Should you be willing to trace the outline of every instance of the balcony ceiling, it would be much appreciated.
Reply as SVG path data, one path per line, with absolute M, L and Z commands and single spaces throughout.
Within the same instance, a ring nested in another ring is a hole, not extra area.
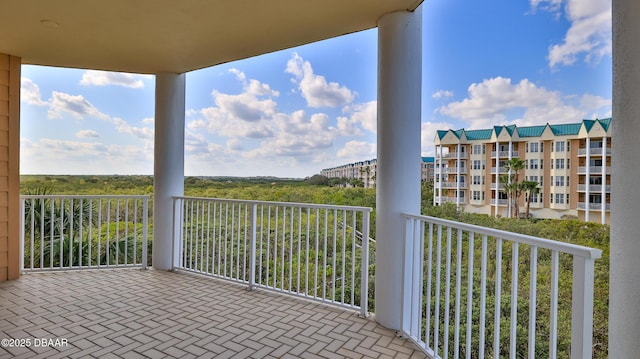
M 185 72 L 283 49 L 375 27 L 379 17 L 389 12 L 416 8 L 423 0 L 271 0 L 267 1 L 247 0 L 56 0 L 3 0 L 0 6 L 0 52 L 21 57 L 24 64 L 97 69 L 138 73 Z

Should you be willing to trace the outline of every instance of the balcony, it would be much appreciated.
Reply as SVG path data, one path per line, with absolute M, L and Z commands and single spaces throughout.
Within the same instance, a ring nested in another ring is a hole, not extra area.
M 597 210 L 601 211 L 602 209 L 602 203 L 589 203 L 589 209 L 592 210 Z M 580 210 L 586 210 L 587 206 L 586 202 L 578 202 L 577 207 Z M 608 203 L 606 204 L 605 205 L 605 211 L 610 211 L 610 204 Z
M 504 189 L 504 183 L 498 183 L 492 182 L 491 184 L 491 188 L 492 190 L 499 189 Z
M 442 182 L 442 188 L 450 189 L 454 189 L 458 188 L 458 183 L 456 182 Z M 460 182 L 460 188 L 462 189 L 466 188 L 466 182 Z
M 604 149 L 600 148 L 590 148 L 589 151 L 590 156 L 601 156 Z M 587 152 L 587 148 L 580 148 L 578 151 L 578 155 L 581 156 L 586 156 Z M 611 155 L 611 149 L 609 146 L 606 150 L 606 155 Z
M 494 158 L 509 158 L 509 152 L 508 150 L 506 151 L 492 151 L 491 153 L 491 157 Z M 511 156 L 512 158 L 519 157 L 519 151 L 511 151 Z
M 457 174 L 459 169 L 459 173 L 464 174 L 468 173 L 466 167 L 458 167 L 460 168 L 453 167 L 449 167 L 447 168 L 446 168 L 445 172 L 449 174 Z
M 174 197 L 173 272 L 145 270 L 146 232 L 142 226 L 148 213 L 146 198 L 115 196 L 100 198 L 81 196 L 23 196 L 23 246 L 25 275 L 15 281 L 0 283 L 0 330 L 10 338 L 37 340 L 65 339 L 57 345 L 0 346 L 0 354 L 15 356 L 56 356 L 99 357 L 109 354 L 124 357 L 308 357 L 386 357 L 458 357 L 463 352 L 501 352 L 534 357 L 543 351 L 553 357 L 558 354 L 557 339 L 571 335 L 571 354 L 583 358 L 590 358 L 593 312 L 593 261 L 602 255 L 599 250 L 424 216 L 404 214 L 404 245 L 402 306 L 400 338 L 367 317 L 371 294 L 368 286 L 376 242 L 368 237 L 370 208 L 339 206 L 184 197 Z M 572 276 L 572 301 L 558 301 L 559 279 Z M 557 311 L 568 305 L 572 313 L 570 331 L 560 331 Z M 536 318 L 549 318 L 549 332 L 542 332 L 536 325 Z M 552 306 L 537 306 L 538 298 L 550 298 Z M 488 268 L 487 258 L 495 258 L 495 267 Z M 492 303 L 511 306 L 496 311 Z M 516 336 L 516 331 L 527 331 L 526 337 Z M 492 335 L 502 330 L 510 335 Z
M 441 201 L 437 203 L 443 204 L 444 203 L 451 203 L 456 204 L 457 202 L 457 201 L 456 197 L 443 197 L 445 196 L 441 197 Z M 466 204 L 466 199 L 464 198 L 459 198 L 459 203 L 462 204 Z M 436 201 L 438 201 L 438 197 L 436 195 Z
M 508 199 L 491 199 L 491 204 L 494 205 L 508 205 Z
M 501 166 L 499 167 L 492 167 L 491 169 L 491 173 L 495 174 L 498 173 L 507 173 L 506 167 L 505 166 Z
M 603 166 L 589 166 L 589 173 L 595 174 L 599 174 L 602 173 Z M 587 167 L 585 166 L 582 166 L 578 167 L 578 174 L 586 174 Z M 606 166 L 606 173 L 609 174 L 611 173 L 611 168 L 610 166 Z
M 602 185 L 595 184 L 597 185 L 589 185 L 588 187 L 590 192 L 594 192 L 598 193 L 602 192 Z M 585 192 L 587 189 L 587 185 L 583 184 L 579 184 L 578 187 L 578 191 L 581 192 Z M 608 194 L 611 190 L 611 186 L 609 185 L 605 185 L 605 190 Z
M 442 155 L 442 159 L 456 159 L 458 158 L 458 154 L 455 152 L 451 152 Z M 467 153 L 465 152 L 461 152 L 460 155 L 460 159 L 467 159 L 468 157 Z M 438 156 L 437 154 L 436 158 L 440 158 L 439 154 Z

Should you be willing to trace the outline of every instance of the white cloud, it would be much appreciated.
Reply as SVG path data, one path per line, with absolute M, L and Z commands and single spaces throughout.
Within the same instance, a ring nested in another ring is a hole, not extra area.
M 142 139 L 149 140 L 153 141 L 154 137 L 154 131 L 152 128 L 144 127 L 136 127 L 131 125 L 125 121 L 119 118 L 111 118 L 111 122 L 115 125 L 118 132 L 123 133 L 130 134 Z
M 153 124 L 155 123 L 155 119 L 152 117 L 148 117 L 150 118 L 144 118 L 142 121 L 142 123 L 147 124 Z
M 306 99 L 308 106 L 313 108 L 332 107 L 337 107 L 346 105 L 354 101 L 355 95 L 350 89 L 335 82 L 327 82 L 324 76 L 315 74 L 311 65 L 308 61 L 304 61 L 297 53 L 293 53 L 292 58 L 288 61 L 285 72 L 294 75 L 292 82 L 297 83 L 302 95 Z
M 452 102 L 437 109 L 436 112 L 468 122 L 468 128 L 482 128 L 509 123 L 515 123 L 522 126 L 531 124 L 573 122 L 583 118 L 589 114 L 610 111 L 611 100 L 587 94 L 580 96 L 564 96 L 560 93 L 540 87 L 525 79 L 513 84 L 510 78 L 497 77 L 491 79 L 487 79 L 480 83 L 471 84 L 468 89 L 469 97 L 457 102 Z M 521 117 L 514 115 L 514 111 L 521 113 Z
M 152 78 L 148 75 L 140 75 L 125 73 L 112 72 L 93 70 L 88 70 L 83 73 L 80 83 L 81 85 L 90 86 L 109 86 L 109 85 L 126 87 L 131 88 L 143 88 L 144 86 L 143 78 Z
M 48 104 L 47 102 L 42 100 L 39 86 L 30 79 L 25 77 L 21 77 L 21 88 L 20 95 L 21 101 L 31 105 L 42 106 L 47 106 Z
M 77 132 L 75 136 L 78 138 L 99 138 L 100 136 L 98 132 L 91 130 L 82 130 L 78 132 Z
M 365 129 L 372 133 L 377 134 L 377 101 L 374 100 L 369 102 L 351 105 L 352 106 L 344 106 L 343 111 L 351 114 L 349 120 L 354 123 L 359 124 Z
M 437 130 L 444 130 L 453 129 L 455 125 L 445 122 L 441 122 L 437 123 L 433 122 L 423 122 L 421 125 L 421 152 L 422 156 L 434 156 L 434 141 L 436 134 Z
M 37 141 L 32 141 L 26 138 L 21 138 L 21 171 L 26 174 L 42 174 L 46 173 L 55 174 L 137 174 L 153 173 L 153 148 L 149 146 L 142 147 L 136 146 L 128 146 L 110 145 L 99 142 L 84 142 L 52 139 L 44 138 Z M 60 164 L 61 159 L 64 159 L 64 166 Z
M 101 112 L 81 95 L 72 95 L 60 92 L 53 91 L 48 113 L 48 117 L 52 119 L 62 118 L 64 113 L 68 113 L 79 119 L 82 119 L 86 116 L 93 116 L 102 119 L 108 119 L 109 116 Z
M 551 46 L 547 58 L 552 69 L 560 65 L 566 66 L 574 64 L 581 57 L 588 63 L 600 61 L 603 56 L 610 55 L 612 51 L 612 12 L 610 0 L 530 0 L 531 10 L 541 9 L 559 15 L 561 10 L 561 4 L 566 4 L 564 8 L 565 15 L 571 25 L 564 38 L 562 43 Z
M 375 143 L 371 143 L 362 141 L 353 140 L 346 143 L 343 148 L 337 151 L 337 156 L 346 159 L 359 160 L 374 158 L 376 157 L 377 147 Z
M 444 90 L 439 90 L 432 94 L 432 98 L 437 99 L 448 98 L 453 96 L 453 92 L 452 91 Z

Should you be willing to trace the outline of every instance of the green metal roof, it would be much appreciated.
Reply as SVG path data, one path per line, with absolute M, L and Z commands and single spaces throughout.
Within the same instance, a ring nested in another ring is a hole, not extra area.
M 440 140 L 442 140 L 446 135 L 449 131 L 445 130 L 437 130 L 437 135 Z
M 512 136 L 513 136 L 514 131 L 516 128 L 516 126 L 514 125 L 508 125 L 510 126 L 505 126 L 505 128 L 511 137 Z
M 574 124 L 567 124 L 551 125 L 549 126 L 551 129 L 554 135 L 558 136 L 569 135 L 576 135 L 579 133 L 582 123 L 576 123 Z
M 492 134 L 492 130 L 490 129 L 484 129 L 482 130 L 465 130 L 465 134 L 468 140 L 479 140 L 490 139 Z
M 462 134 L 464 133 L 464 129 L 458 129 L 460 130 L 452 131 L 452 132 L 456 137 L 461 138 Z
M 612 120 L 612 118 L 605 118 L 607 119 L 602 119 L 596 120 L 601 124 L 605 131 L 608 131 L 610 125 Z
M 583 123 L 586 129 L 587 133 L 590 132 L 591 129 L 595 123 L 595 121 L 593 120 L 585 120 L 587 119 L 583 120 Z
M 543 134 L 544 130 L 546 127 L 546 125 L 541 125 L 539 126 L 518 127 L 517 129 L 519 137 L 539 137 Z
M 499 136 L 503 128 L 502 126 L 494 126 L 493 130 L 495 131 L 497 137 L 498 136 Z
M 422 157 L 422 161 L 426 163 L 433 163 L 434 161 L 434 157 Z

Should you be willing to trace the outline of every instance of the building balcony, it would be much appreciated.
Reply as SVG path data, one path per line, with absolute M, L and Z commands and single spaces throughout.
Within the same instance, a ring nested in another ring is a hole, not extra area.
M 590 156 L 602 156 L 603 150 L 602 148 L 590 148 L 589 151 Z M 578 151 L 578 155 L 581 156 L 586 156 L 587 152 L 587 148 L 580 148 Z M 611 155 L 611 148 L 607 147 L 609 148 L 606 148 L 606 155 Z
M 445 173 L 452 174 L 460 173 L 462 174 L 466 174 L 467 172 L 467 168 L 465 167 L 458 167 L 460 168 L 453 167 L 449 167 L 445 169 Z M 458 171 L 459 169 L 459 173 Z
M 515 337 L 485 342 L 487 333 L 526 327 L 528 339 L 545 341 L 549 356 L 556 357 L 559 326 L 551 325 L 550 335 L 538 336 L 536 321 L 556 323 L 559 307 L 570 306 L 571 354 L 591 347 L 593 308 L 593 289 L 594 261 L 602 255 L 599 250 L 419 215 L 401 214 L 405 224 L 399 236 L 404 248 L 401 298 L 400 337 L 367 317 L 374 294 L 367 285 L 374 273 L 375 241 L 368 236 L 371 208 L 185 197 L 174 197 L 172 272 L 147 269 L 141 253 L 148 252 L 145 229 L 140 225 L 148 223 L 148 199 L 142 198 L 69 196 L 24 197 L 22 242 L 25 274 L 18 280 L 0 283 L 0 328 L 7 338 L 24 338 L 23 345 L 0 347 L 2 356 L 129 357 L 303 357 L 313 355 L 323 357 L 456 357 L 461 350 L 471 353 L 475 340 L 487 351 L 505 348 L 524 355 L 527 346 L 516 347 Z M 571 303 L 559 302 L 559 285 L 565 276 L 573 277 Z M 550 291 L 551 306 L 546 311 L 535 306 L 541 289 Z M 512 306 L 495 319 L 490 317 L 492 302 L 502 306 L 501 296 Z M 46 347 L 30 344 L 26 339 L 56 341 Z M 531 283 L 530 291 L 518 290 L 521 276 Z M 545 280 L 536 275 L 538 268 L 551 274 Z M 523 316 L 523 301 L 535 315 Z M 488 270 L 487 258 L 495 258 L 495 266 Z M 466 333 L 467 342 L 461 341 L 459 333 Z
M 589 166 L 589 173 L 594 174 L 598 174 L 602 173 L 603 166 Z M 587 168 L 586 166 L 582 166 L 578 167 L 578 174 L 586 174 Z M 611 174 L 611 167 L 607 165 L 605 170 L 607 174 Z
M 492 151 L 491 153 L 491 157 L 494 158 L 509 158 L 509 151 Z M 511 151 L 511 156 L 512 158 L 519 157 L 519 151 Z
M 442 155 L 442 159 L 456 159 L 458 158 L 458 154 L 455 152 L 451 152 Z M 459 158 L 462 159 L 466 159 L 468 158 L 468 154 L 465 152 L 461 152 Z M 440 158 L 439 153 L 438 155 L 437 153 L 436 158 Z
M 458 183 L 456 182 L 442 182 L 442 188 L 451 189 L 457 189 L 458 187 Z M 466 187 L 466 182 L 460 182 L 460 187 L 458 188 L 465 189 Z M 437 183 L 436 184 L 437 186 Z
M 444 197 L 446 196 L 441 197 L 441 201 L 439 201 L 439 198 L 436 194 L 436 203 L 442 204 L 447 203 L 451 203 L 455 204 L 458 203 L 458 200 L 455 198 L 457 197 Z M 459 198 L 459 201 L 460 204 L 465 204 L 467 203 L 465 198 Z
M 599 193 L 602 192 L 602 185 L 595 184 L 597 185 L 589 185 L 588 188 L 591 193 L 595 192 Z M 578 187 L 578 191 L 581 192 L 586 192 L 587 188 L 587 185 L 583 184 L 579 184 Z M 605 190 L 608 194 L 611 190 L 611 186 L 609 185 L 605 185 Z
M 589 203 L 588 207 L 589 207 L 590 210 L 602 210 L 602 203 Z M 580 210 L 586 210 L 587 206 L 586 202 L 578 202 L 577 207 Z M 610 204 L 608 203 L 606 204 L 605 205 L 605 211 L 610 211 Z
M 491 188 L 492 190 L 499 189 L 503 189 L 504 187 L 504 183 L 498 183 L 492 182 L 491 184 Z
M 495 174 L 496 173 L 507 173 L 506 167 L 505 166 L 501 166 L 499 167 L 492 167 L 491 169 L 491 173 Z
M 508 205 L 508 199 L 491 199 L 491 204 L 494 205 Z

